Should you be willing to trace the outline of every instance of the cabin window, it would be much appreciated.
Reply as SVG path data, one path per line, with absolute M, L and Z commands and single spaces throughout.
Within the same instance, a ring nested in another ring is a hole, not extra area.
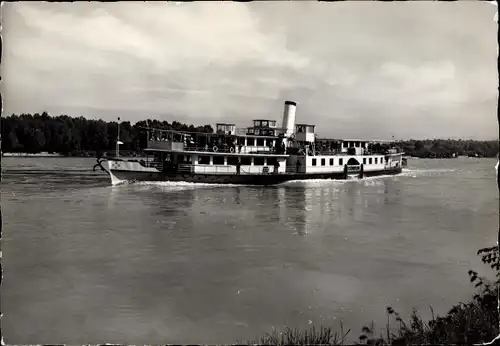
M 339 165 L 342 166 L 343 164 L 343 160 L 341 157 L 339 160 Z
M 164 155 L 164 161 L 172 161 L 172 159 L 173 155 L 170 153 Z M 157 156 L 155 153 L 155 161 L 157 157 L 157 160 L 161 161 L 160 155 Z
M 373 163 L 378 164 L 378 158 L 373 159 L 376 161 Z
M 360 147 L 360 143 L 361 142 L 357 141 L 356 140 L 355 147 Z
M 323 158 L 321 160 L 321 166 L 325 166 L 326 164 L 326 160 L 327 159 Z
M 334 164 L 334 159 L 332 158 L 330 158 L 330 165 L 333 166 Z
M 271 127 L 275 127 L 276 125 L 276 121 L 269 121 L 269 126 Z
M 264 139 L 262 138 L 258 138 L 257 141 L 257 146 L 264 146 Z
M 362 148 L 365 148 L 366 144 L 365 142 L 362 142 L 361 145 Z
M 366 164 L 366 158 L 363 158 L 363 164 Z
M 274 168 L 274 166 L 277 162 L 277 158 L 275 157 L 268 157 L 267 160 L 267 165 L 269 166 L 273 166 Z
M 262 130 L 260 129 L 255 129 L 254 132 L 255 135 L 260 135 L 258 136 L 262 135 Z
M 314 126 L 307 126 L 307 133 L 314 133 Z
M 261 123 L 263 127 L 268 127 L 268 121 L 262 121 Z
M 369 164 L 372 164 L 372 158 L 369 158 Z
M 251 158 L 249 157 L 241 157 L 241 165 L 250 166 L 251 164 Z
M 213 159 L 213 164 L 216 165 L 224 165 L 224 156 L 214 156 Z
M 343 142 L 342 144 L 344 148 L 347 148 L 348 146 L 348 142 Z
M 316 166 L 317 164 L 317 159 L 313 158 L 315 159 L 312 159 L 312 166 Z
M 254 129 L 253 128 L 249 128 L 247 132 L 247 134 L 253 135 L 254 133 Z
M 247 141 L 247 146 L 254 146 L 255 144 L 255 139 L 253 138 L 248 138 Z
M 236 166 L 238 161 L 238 157 L 233 156 L 229 156 L 227 159 L 227 165 Z
M 263 166 L 265 162 L 265 158 L 261 157 L 254 157 L 254 165 L 257 166 Z
M 198 160 L 198 164 L 201 164 L 206 165 L 210 164 L 210 157 L 208 156 L 199 156 Z
M 179 155 L 179 162 L 182 163 L 188 163 L 188 164 L 192 163 L 192 159 L 191 155 Z

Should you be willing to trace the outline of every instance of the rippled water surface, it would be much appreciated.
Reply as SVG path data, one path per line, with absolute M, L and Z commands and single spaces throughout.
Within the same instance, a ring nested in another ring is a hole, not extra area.
M 338 327 L 341 320 L 355 339 L 363 323 L 378 322 L 382 328 L 387 304 L 406 315 L 415 307 L 428 315 L 429 304 L 442 313 L 459 301 L 468 299 L 473 289 L 467 278 L 467 269 L 488 271 L 475 254 L 478 248 L 495 244 L 498 216 L 494 161 L 462 158 L 451 160 L 409 160 L 409 168 L 400 176 L 338 182 L 332 181 L 292 182 L 273 188 L 184 184 L 135 184 L 111 187 L 105 174 L 92 172 L 94 159 L 46 158 L 3 158 L 3 178 L 2 189 L 4 278 L 2 290 L 2 331 L 7 344 L 50 343 L 84 344 L 108 342 L 134 344 L 195 343 L 231 343 L 254 338 L 283 326 L 306 327 L 310 324 Z

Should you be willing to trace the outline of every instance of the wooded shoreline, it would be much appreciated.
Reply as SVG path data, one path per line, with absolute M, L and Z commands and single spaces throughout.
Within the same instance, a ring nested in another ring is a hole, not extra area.
M 118 128 L 118 122 L 108 122 L 64 115 L 54 117 L 43 111 L 43 113 L 14 115 L 2 118 L 2 153 L 36 154 L 45 152 L 49 154 L 55 153 L 71 157 L 89 157 L 114 155 Z M 498 140 L 471 140 L 437 139 L 417 140 L 411 139 L 403 141 L 395 141 L 391 144 L 399 146 L 409 156 L 421 158 L 451 158 L 460 156 L 495 157 L 499 151 Z M 120 156 L 144 156 L 142 149 L 146 147 L 147 141 L 146 132 L 141 128 L 148 127 L 169 130 L 185 131 L 203 133 L 212 133 L 213 129 L 211 125 L 196 126 L 175 121 L 171 122 L 147 119 L 138 122 L 132 125 L 129 121 L 120 122 L 120 139 L 123 143 L 120 147 Z

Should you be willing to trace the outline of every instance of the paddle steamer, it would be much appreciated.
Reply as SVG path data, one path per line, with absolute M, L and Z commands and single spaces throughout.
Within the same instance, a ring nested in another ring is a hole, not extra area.
M 253 120 L 253 126 L 238 130 L 234 124 L 218 123 L 214 133 L 198 133 L 150 128 L 145 128 L 147 136 L 146 160 L 123 160 L 116 157 L 108 160 L 108 171 L 113 185 L 126 181 L 176 181 L 202 183 L 259 185 L 274 185 L 293 180 L 320 179 L 347 179 L 351 177 L 367 177 L 381 175 L 394 175 L 402 172 L 402 150 L 380 142 L 354 139 L 337 139 L 319 138 L 315 132 L 315 124 L 295 124 L 296 102 L 285 101 L 281 127 L 277 127 L 277 120 L 261 119 Z

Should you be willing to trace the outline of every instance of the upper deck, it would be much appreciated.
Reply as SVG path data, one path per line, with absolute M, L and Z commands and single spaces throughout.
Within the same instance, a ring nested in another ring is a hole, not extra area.
M 284 156 L 285 154 L 278 136 L 251 134 L 237 134 L 235 128 L 230 128 L 227 132 L 221 128 L 223 124 L 217 124 L 220 125 L 219 130 L 214 133 L 202 133 L 170 130 L 148 129 L 147 151 L 204 152 L 211 152 L 215 154 L 246 155 L 273 155 Z
M 306 155 L 310 156 L 319 155 L 366 155 L 387 153 L 389 146 L 381 141 L 373 141 L 353 139 L 333 139 L 319 138 L 315 132 L 315 125 L 304 123 L 295 124 L 295 113 L 296 103 L 286 100 L 283 118 L 282 127 L 277 127 L 277 120 L 267 119 L 254 119 L 251 127 L 239 128 L 233 123 L 217 123 L 215 131 L 211 133 L 194 132 L 146 128 L 148 134 L 147 151 L 205 152 L 250 155 Z
M 388 146 L 375 141 L 349 140 L 317 138 L 309 145 L 303 145 L 309 142 L 291 142 L 286 148 L 282 137 L 260 135 L 246 135 L 215 133 L 202 133 L 168 130 L 149 129 L 148 143 L 146 151 L 183 152 L 198 153 L 211 153 L 217 155 L 258 155 L 273 156 L 302 155 L 312 156 L 319 155 L 327 156 L 338 155 L 369 155 L 388 154 L 392 149 Z

